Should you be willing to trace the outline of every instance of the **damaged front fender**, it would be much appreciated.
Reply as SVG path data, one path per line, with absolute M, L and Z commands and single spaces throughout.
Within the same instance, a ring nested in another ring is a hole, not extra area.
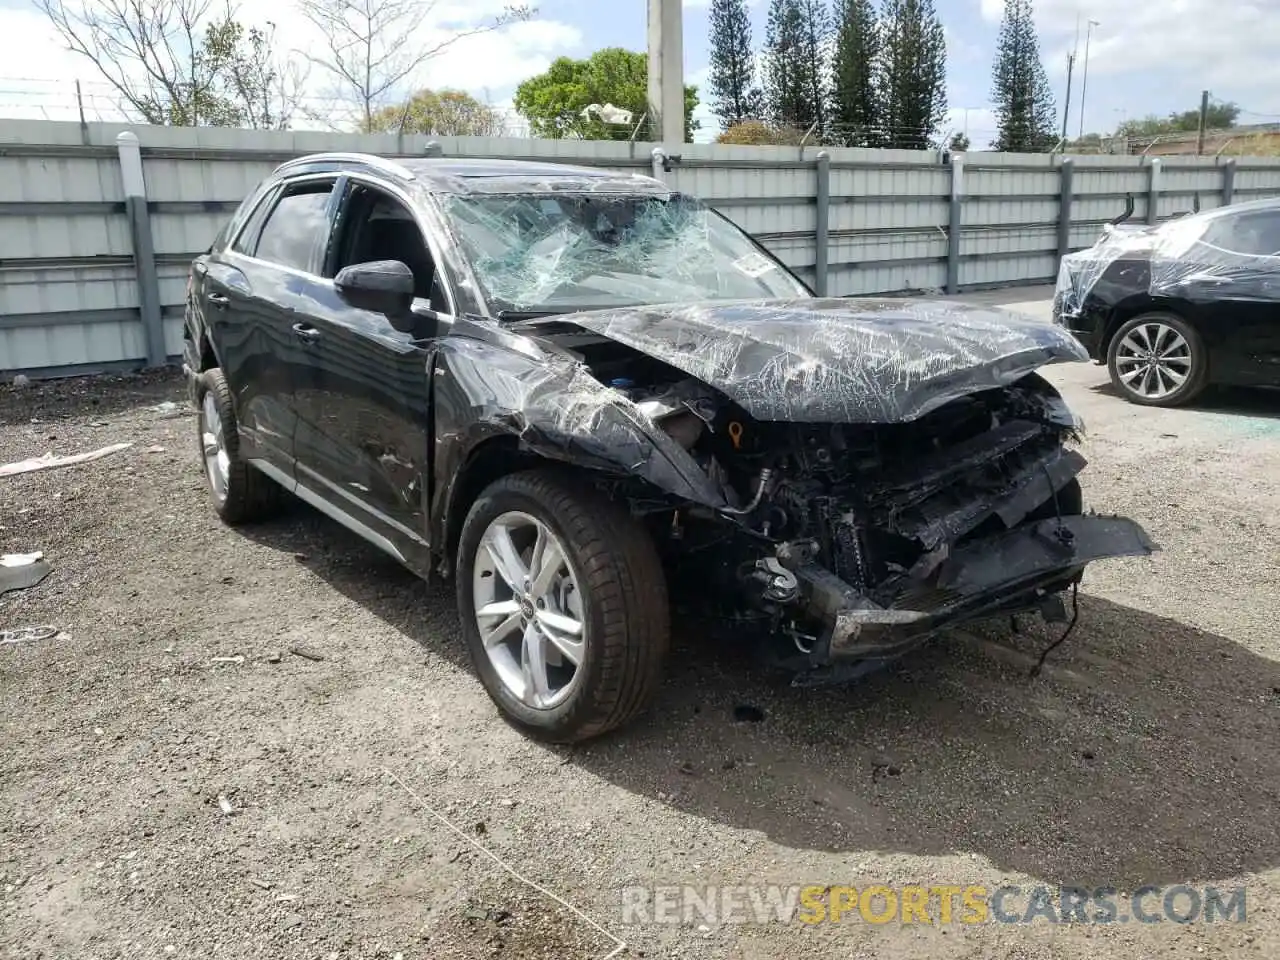
M 478 446 L 497 437 L 513 437 L 523 452 L 620 476 L 636 476 L 680 500 L 718 510 L 730 506 L 723 492 L 680 444 L 657 426 L 627 396 L 595 379 L 589 370 L 571 358 L 542 348 L 532 340 L 476 325 L 479 336 L 451 336 L 438 341 L 432 368 L 435 500 L 432 511 L 434 529 L 444 531 L 458 495 L 457 478 Z

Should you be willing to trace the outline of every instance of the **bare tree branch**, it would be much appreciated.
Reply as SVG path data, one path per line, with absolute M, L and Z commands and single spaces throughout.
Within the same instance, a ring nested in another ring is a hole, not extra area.
M 324 51 L 317 53 L 303 52 L 304 57 L 326 74 L 334 85 L 334 99 L 346 105 L 362 130 L 370 130 L 375 113 L 398 92 L 426 62 L 463 38 L 497 30 L 509 24 L 531 18 L 537 11 L 527 6 L 508 6 L 488 21 L 468 29 L 458 30 L 425 45 L 421 34 L 439 0 L 300 0 L 299 8 L 323 36 Z
M 147 123 L 162 125 L 227 125 L 280 126 L 294 112 L 299 101 L 303 75 L 295 68 L 280 69 L 275 60 L 269 31 L 244 27 L 235 18 L 235 8 L 228 2 L 222 12 L 211 16 L 212 0 L 76 0 L 34 0 L 36 6 L 46 15 L 68 49 L 87 59 L 118 95 L 123 113 Z

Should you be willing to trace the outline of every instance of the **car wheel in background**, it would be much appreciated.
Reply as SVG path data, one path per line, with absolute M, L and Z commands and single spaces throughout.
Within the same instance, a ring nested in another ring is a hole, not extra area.
M 223 521 L 232 524 L 264 519 L 278 511 L 283 492 L 279 485 L 240 458 L 238 429 L 229 389 L 221 370 L 213 367 L 200 375 L 196 390 L 199 413 L 197 435 L 205 476 L 216 511 Z
M 669 643 L 670 617 L 664 571 L 648 532 L 623 508 L 571 476 L 549 468 L 508 475 L 491 484 L 471 506 L 460 537 L 456 569 L 459 612 L 470 657 L 485 688 L 506 719 L 530 735 L 553 742 L 582 742 L 626 723 L 645 708 L 659 685 Z
M 1135 317 L 1122 325 L 1111 340 L 1108 352 L 1108 368 L 1113 385 L 1128 401 L 1144 405 L 1171 407 L 1188 403 L 1202 392 L 1207 382 L 1208 356 L 1202 340 L 1192 326 L 1173 313 L 1152 312 Z

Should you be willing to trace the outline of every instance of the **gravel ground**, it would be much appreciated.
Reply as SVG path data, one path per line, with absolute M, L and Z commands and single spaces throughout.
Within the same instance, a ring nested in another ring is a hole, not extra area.
M 0 648 L 0 957 L 602 958 L 623 939 L 629 956 L 706 958 L 877 957 L 1087 958 L 1279 956 L 1280 748 L 1280 400 L 1264 395 L 1218 395 L 1194 411 L 1145 411 L 1110 396 L 1100 369 L 1082 365 L 1051 374 L 1088 421 L 1086 495 L 1091 507 L 1139 518 L 1164 548 L 1155 558 L 1097 564 L 1085 578 L 1078 629 L 1034 681 L 1027 668 L 1058 628 L 996 624 L 942 640 L 891 671 L 851 687 L 799 692 L 755 669 L 734 652 L 682 636 L 656 709 L 623 733 L 576 750 L 537 746 L 501 723 L 465 661 L 448 586 L 423 584 L 325 518 L 298 504 L 280 521 L 235 532 L 218 524 L 207 502 L 180 383 L 168 375 L 0 388 L 0 462 L 131 441 L 131 449 L 93 463 L 0 480 L 0 549 L 45 551 L 55 569 L 40 586 L 0 598 L 0 629 L 48 623 L 63 630 L 55 639 Z M 1248 885 L 1246 923 L 900 925 L 768 923 L 642 923 L 624 917 L 620 889 L 632 885 L 917 884 Z

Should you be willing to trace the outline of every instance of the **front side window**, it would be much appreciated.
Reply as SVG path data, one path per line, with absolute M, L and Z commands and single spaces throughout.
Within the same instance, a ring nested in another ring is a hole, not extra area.
M 805 287 L 772 258 L 763 254 L 740 229 L 698 201 L 684 196 L 555 194 L 465 195 L 444 197 L 444 209 L 461 250 L 470 263 L 492 311 L 560 311 L 681 301 L 794 298 L 811 296 Z
M 312 269 L 313 256 L 326 232 L 328 204 L 333 187 L 333 182 L 299 184 L 286 189 L 272 210 L 262 230 L 253 255 L 259 259 L 295 269 L 307 271 Z

